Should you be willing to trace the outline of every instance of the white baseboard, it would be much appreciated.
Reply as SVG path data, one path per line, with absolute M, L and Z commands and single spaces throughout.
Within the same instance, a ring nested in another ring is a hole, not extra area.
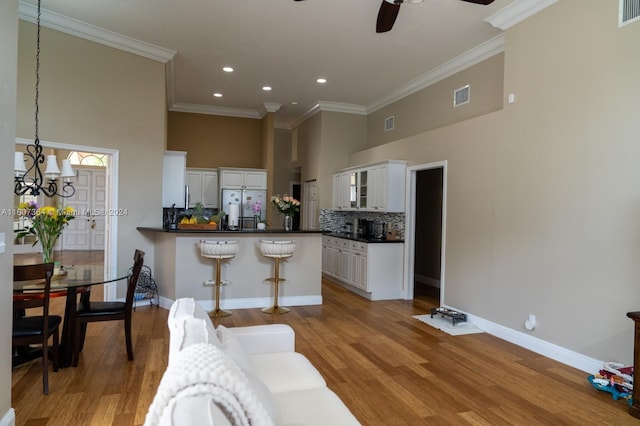
M 0 420 L 0 426 L 15 426 L 15 410 L 11 407 L 4 415 Z
M 431 287 L 440 288 L 440 280 L 427 276 L 418 274 L 414 274 L 414 281 L 415 281 L 431 286 Z
M 223 299 L 220 304 L 222 309 L 247 309 L 268 307 L 273 305 L 273 298 L 269 297 L 261 298 Z M 297 306 L 322 305 L 322 295 L 312 295 L 310 296 L 285 296 L 279 297 L 279 304 L 283 306 Z M 215 300 L 198 300 L 197 302 L 207 311 L 215 309 Z M 174 301 L 164 297 L 160 297 L 160 306 L 169 310 Z
M 484 319 L 476 316 L 467 314 L 467 320 L 472 323 L 478 328 L 501 339 L 525 348 L 572 367 L 590 374 L 596 373 L 603 367 L 604 361 L 592 358 L 585 355 L 543 340 L 526 333 L 518 331 Z M 465 312 L 452 307 L 446 307 L 461 312 Z

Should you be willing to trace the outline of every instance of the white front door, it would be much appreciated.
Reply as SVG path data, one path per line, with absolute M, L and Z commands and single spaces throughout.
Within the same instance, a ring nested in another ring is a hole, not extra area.
M 65 206 L 72 206 L 76 212 L 76 218 L 69 222 L 63 233 L 63 250 L 103 250 L 105 246 L 105 217 L 107 210 L 106 202 L 107 198 L 106 173 L 104 169 L 77 169 L 77 178 L 74 184 L 76 191 L 72 197 L 64 199 Z

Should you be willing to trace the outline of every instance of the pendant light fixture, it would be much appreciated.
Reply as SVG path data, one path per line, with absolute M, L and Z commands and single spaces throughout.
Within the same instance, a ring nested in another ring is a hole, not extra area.
M 15 194 L 19 196 L 27 194 L 35 196 L 42 194 L 48 197 L 58 196 L 63 197 L 70 197 L 76 192 L 72 182 L 76 176 L 71 166 L 70 161 L 66 159 L 62 161 L 62 173 L 58 167 L 56 155 L 47 155 L 47 162 L 44 175 L 40 167 L 45 163 L 45 158 L 38 134 L 39 128 L 38 116 L 39 112 L 39 87 L 40 79 L 39 75 L 40 61 L 40 33 L 41 1 L 38 0 L 37 11 L 37 37 L 35 99 L 35 136 L 34 143 L 26 146 L 26 154 L 22 152 L 15 152 L 14 168 L 15 174 Z M 62 178 L 62 188 L 58 188 L 58 177 Z M 27 170 L 25 162 L 25 155 L 30 166 Z

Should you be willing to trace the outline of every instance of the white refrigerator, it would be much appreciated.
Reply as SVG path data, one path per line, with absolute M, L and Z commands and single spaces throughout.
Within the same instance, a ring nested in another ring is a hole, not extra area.
M 257 225 L 256 218 L 266 219 L 267 199 L 266 190 L 254 190 L 226 189 L 222 188 L 222 203 L 220 207 L 227 215 L 227 226 L 231 229 L 255 229 Z

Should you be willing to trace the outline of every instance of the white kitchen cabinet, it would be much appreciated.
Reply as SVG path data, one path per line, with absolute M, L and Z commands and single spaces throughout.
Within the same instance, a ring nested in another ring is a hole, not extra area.
M 218 182 L 219 178 L 217 169 L 200 169 L 188 168 L 186 172 L 187 178 L 187 184 L 189 188 L 189 207 L 194 207 L 196 203 L 201 202 L 205 208 L 218 208 L 219 204 L 219 197 Z
M 403 280 L 404 243 L 369 243 L 335 237 L 325 236 L 323 240 L 323 273 L 335 279 L 346 288 L 371 300 L 400 299 L 404 297 Z
M 352 241 L 350 244 L 351 274 L 351 284 L 361 290 L 368 291 L 367 269 L 368 265 L 367 249 L 368 244 L 359 242 Z
M 182 151 L 165 151 L 163 158 L 162 181 L 162 207 L 171 207 L 175 204 L 176 208 L 185 208 L 185 202 L 186 166 L 186 157 L 187 153 Z
M 351 207 L 351 186 L 350 182 L 351 178 L 351 173 L 347 172 L 345 173 L 338 173 L 333 175 L 333 208 L 336 210 L 349 210 Z
M 369 200 L 370 198 L 369 210 L 387 212 L 405 212 L 406 163 L 389 162 L 385 164 L 374 166 L 369 169 Z
M 405 206 L 405 189 L 406 161 L 390 161 L 344 170 L 334 173 L 333 178 L 333 208 L 337 210 L 351 210 L 385 212 L 404 212 Z
M 267 189 L 267 170 L 261 169 L 235 169 L 219 168 L 219 174 L 220 178 L 219 183 L 221 189 Z
M 323 239 L 323 261 L 322 259 L 323 270 L 326 274 L 343 281 L 350 281 L 351 270 L 350 267 L 350 254 L 349 241 L 344 239 L 324 236 Z

